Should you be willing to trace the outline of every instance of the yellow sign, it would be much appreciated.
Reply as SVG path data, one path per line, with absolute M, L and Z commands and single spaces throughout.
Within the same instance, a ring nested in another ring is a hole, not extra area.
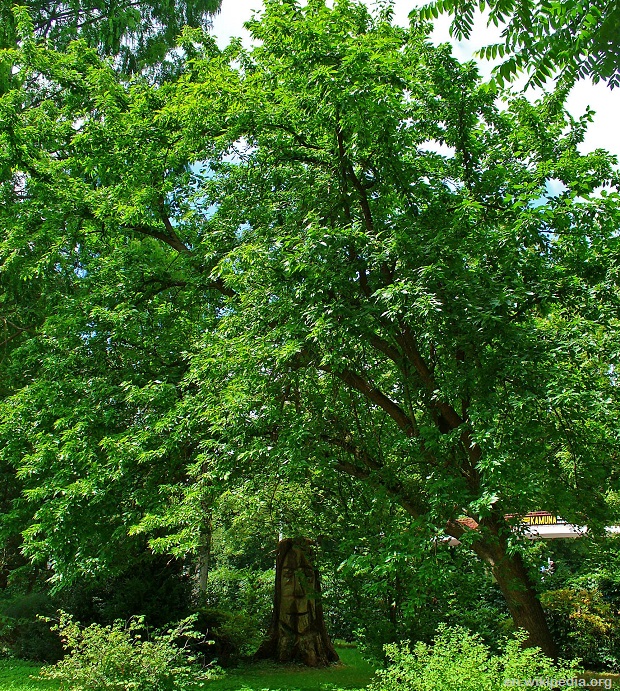
M 557 525 L 558 521 L 557 517 L 549 514 L 531 513 L 533 514 L 528 514 L 522 517 L 522 522 L 527 525 L 533 525 L 531 526 L 542 525 Z

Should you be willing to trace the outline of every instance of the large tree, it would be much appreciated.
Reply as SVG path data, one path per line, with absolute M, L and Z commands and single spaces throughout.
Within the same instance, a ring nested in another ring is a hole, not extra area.
M 15 224 L 19 224 L 17 208 L 23 212 L 30 202 L 36 207 L 41 194 L 26 194 L 21 185 L 26 176 L 41 181 L 45 173 L 27 167 L 37 167 L 32 156 L 22 170 L 17 162 L 15 146 L 19 147 L 20 128 L 14 126 L 20 118 L 24 121 L 44 101 L 51 123 L 56 116 L 62 129 L 71 121 L 72 113 L 59 107 L 60 101 L 54 98 L 55 85 L 37 81 L 40 71 L 23 69 L 19 62 L 19 50 L 30 51 L 36 42 L 49 48 L 48 55 L 68 49 L 63 68 L 56 66 L 56 76 L 74 66 L 82 76 L 99 61 L 96 56 L 107 58 L 116 71 L 125 74 L 141 71 L 151 82 L 158 83 L 174 77 L 174 63 L 180 54 L 176 42 L 184 25 L 199 30 L 208 28 L 213 14 L 219 10 L 222 0 L 189 0 L 185 2 L 81 2 L 4 2 L 0 4 L 0 92 L 4 106 L 0 119 L 3 135 L 0 162 L 2 185 L 2 213 L 7 213 Z M 74 329 L 60 322 L 57 330 L 62 339 L 88 331 L 88 304 L 73 278 L 80 274 L 82 260 L 65 246 L 53 270 L 25 269 L 17 245 L 12 244 L 7 232 L 0 262 L 0 358 L 5 367 L 0 390 L 0 397 L 4 397 L 28 380 L 28 358 L 12 357 L 12 352 L 22 353 L 27 350 L 36 359 L 36 339 L 30 341 L 60 304 L 73 305 Z M 21 544 L 14 531 L 27 520 L 28 511 L 18 504 L 10 508 L 20 492 L 21 481 L 12 470 L 3 465 L 3 517 L 0 533 L 5 544 L 11 544 L 0 564 L 3 572 L 22 562 L 15 549 Z M 128 363 L 127 355 L 139 349 L 138 362 L 160 358 L 145 335 L 145 324 L 153 324 L 153 314 L 124 332 L 124 341 L 111 356 L 110 343 L 104 360 Z M 166 308 L 157 303 L 158 294 L 165 292 L 168 281 L 176 284 L 166 270 L 163 277 L 144 276 L 143 317 L 153 308 L 160 316 Z M 55 137 L 59 130 L 41 123 L 39 142 L 25 139 L 20 142 L 33 154 L 39 145 L 48 152 L 61 144 L 58 138 L 52 144 L 46 137 Z M 67 407 L 79 415 L 81 382 L 65 370 L 65 391 L 71 399 L 63 399 Z M 82 341 L 83 351 L 91 361 L 106 333 L 105 327 L 98 331 L 97 337 Z M 39 236 L 37 244 L 30 244 L 30 259 L 45 257 L 50 245 Z M 65 225 L 70 214 L 66 213 L 62 220 L 52 214 L 49 225 L 57 230 Z M 176 320 L 177 334 L 181 334 L 190 320 Z M 102 432 L 85 435 L 96 445 Z M 41 406 L 50 394 L 41 389 Z M 37 360 L 39 375 L 47 368 Z M 109 260 L 113 253 L 109 244 L 105 255 Z M 112 367 L 107 371 L 120 373 L 122 368 Z M 88 364 L 82 372 L 88 380 Z M 21 232 L 29 233 L 27 221 Z M 107 310 L 100 299 L 96 306 Z M 58 250 L 66 240 L 59 238 Z M 48 351 L 55 364 L 59 361 Z M 76 352 L 75 365 L 81 356 Z
M 392 498 L 411 516 L 411 530 L 431 541 L 446 533 L 458 538 L 487 564 L 501 588 L 516 625 L 528 629 L 530 642 L 554 655 L 555 647 L 508 516 L 542 507 L 595 528 L 611 518 L 605 491 L 617 458 L 617 408 L 618 226 L 620 215 L 613 158 L 602 152 L 581 156 L 578 149 L 587 121 L 572 121 L 553 94 L 534 105 L 518 98 L 500 110 L 478 80 L 476 69 L 431 46 L 423 30 L 392 27 L 387 13 L 372 17 L 365 7 L 343 0 L 330 9 L 317 0 L 303 8 L 288 0 L 272 0 L 250 28 L 259 45 L 247 53 L 234 43 L 222 53 L 203 33 L 185 32 L 186 60 L 175 81 L 155 87 L 137 79 L 128 84 L 79 43 L 62 55 L 29 45 L 21 57 L 22 71 L 49 95 L 23 110 L 21 90 L 2 97 L 7 155 L 3 185 L 3 272 L 16 283 L 34 278 L 41 318 L 30 337 L 16 336 L 11 344 L 0 453 L 18 468 L 35 514 L 25 534 L 27 551 L 66 570 L 98 568 L 126 530 L 154 530 L 155 541 L 172 519 L 155 520 L 159 504 L 170 501 L 184 540 L 196 547 L 194 513 L 204 494 L 240 476 L 329 482 L 334 473 L 346 474 Z

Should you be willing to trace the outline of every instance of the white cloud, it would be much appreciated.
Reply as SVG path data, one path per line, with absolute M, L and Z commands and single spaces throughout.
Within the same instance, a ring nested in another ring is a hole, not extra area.
M 231 37 L 240 37 L 244 40 L 244 44 L 249 45 L 250 37 L 248 32 L 244 29 L 243 24 L 249 20 L 252 16 L 254 11 L 259 11 L 262 7 L 262 0 L 223 0 L 221 10 L 213 19 L 213 33 L 217 38 L 218 45 L 223 48 L 228 42 Z

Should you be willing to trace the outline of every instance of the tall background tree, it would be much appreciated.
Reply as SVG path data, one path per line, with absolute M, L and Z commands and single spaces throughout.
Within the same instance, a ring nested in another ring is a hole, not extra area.
M 128 535 L 148 535 L 154 548 L 198 549 L 205 500 L 249 478 L 303 484 L 318 492 L 342 475 L 393 502 L 409 516 L 407 546 L 435 544 L 446 531 L 472 550 L 496 578 L 515 623 L 550 655 L 556 650 L 511 522 L 506 517 L 542 507 L 597 530 L 614 517 L 607 490 L 616 479 L 617 432 L 609 422 L 617 417 L 617 229 L 620 215 L 613 158 L 601 152 L 582 156 L 577 149 L 588 120 L 572 121 L 555 95 L 533 105 L 519 98 L 500 111 L 470 65 L 459 65 L 444 48 L 433 48 L 423 29 L 392 27 L 388 12 L 372 17 L 364 6 L 343 0 L 330 9 L 318 0 L 305 6 L 273 0 L 250 26 L 258 47 L 246 52 L 235 43 L 221 52 L 203 32 L 187 31 L 181 41 L 186 55 L 174 79 L 154 86 L 144 78 L 127 82 L 82 43 L 57 53 L 30 41 L 16 59 L 19 80 L 35 83 L 41 97 L 24 109 L 22 88 L 4 94 L 2 132 L 7 144 L 2 193 L 3 272 L 18 287 L 27 280 L 39 318 L 32 334 L 11 339 L 0 451 L 4 463 L 17 468 L 27 502 L 17 501 L 27 555 L 53 564 L 57 580 L 109 566 Z M 565 191 L 553 197 L 547 192 L 552 181 L 560 181 Z
M 0 4 L 0 50 L 9 50 L 15 47 L 24 35 L 24 29 L 33 31 L 35 36 L 58 49 L 66 49 L 70 42 L 79 39 L 97 50 L 100 55 L 112 57 L 117 68 L 126 73 L 132 73 L 148 67 L 161 66 L 170 50 L 174 46 L 183 26 L 207 29 L 212 16 L 219 10 L 222 0 L 185 0 L 136 2 L 132 0 L 113 2 L 90 0 L 74 2 L 13 2 L 9 0 L 3 0 Z M 0 65 L 0 94 L 6 90 L 12 75 L 10 54 L 5 53 Z M 21 8 L 16 14 L 16 8 Z
M 14 3 L 0 3 L 0 95 L 3 100 L 2 125 L 3 137 L 1 151 L 2 215 L 17 220 L 28 206 L 34 215 L 24 221 L 23 232 L 44 221 L 32 190 L 44 181 L 46 172 L 36 164 L 36 141 L 22 142 L 35 156 L 23 167 L 17 162 L 14 136 L 21 136 L 14 124 L 43 102 L 50 106 L 48 125 L 58 116 L 67 126 L 77 113 L 61 113 L 52 87 L 38 82 L 36 69 L 28 74 L 16 64 L 19 49 L 29 50 L 36 41 L 53 51 L 62 51 L 79 38 L 82 47 L 73 52 L 78 71 L 97 64 L 96 55 L 107 58 L 116 71 L 125 74 L 141 72 L 157 84 L 174 75 L 173 64 L 180 51 L 171 54 L 183 25 L 206 30 L 213 14 L 219 9 L 220 0 L 180 3 Z M 104 429 L 125 429 L 119 417 L 107 410 L 105 423 L 93 410 L 86 410 L 94 381 L 99 377 L 89 364 L 107 337 L 101 321 L 96 335 L 87 315 L 89 307 L 80 283 L 71 278 L 86 278 L 86 271 L 69 238 L 57 238 L 58 262 L 52 267 L 44 263 L 27 270 L 21 248 L 9 241 L 9 233 L 4 235 L 0 263 L 0 356 L 2 371 L 0 397 L 4 398 L 33 380 L 33 372 L 43 373 L 47 367 L 38 345 L 52 314 L 62 305 L 70 306 L 76 320 L 72 326 L 57 321 L 58 350 L 46 364 L 63 369 L 65 399 L 58 389 L 57 404 L 64 400 L 67 412 L 74 411 L 84 427 L 83 459 L 96 448 Z M 3 464 L 1 539 L 4 545 L 0 562 L 1 583 L 16 582 L 20 573 L 28 571 L 25 588 L 32 589 L 36 577 L 21 551 L 21 532 L 32 517 L 18 499 L 24 484 L 11 465 Z M 157 353 L 143 327 L 136 322 L 114 356 L 110 348 L 98 354 L 107 361 L 108 372 L 120 373 L 126 364 L 131 372 L 141 358 L 167 357 Z M 47 238 L 40 235 L 29 246 L 30 258 L 46 256 L 55 233 L 69 224 L 71 202 L 62 217 L 50 215 Z M 143 559 L 144 541 L 125 537 L 124 546 L 116 542 L 117 557 L 113 569 L 120 570 L 134 559 Z M 149 305 L 166 287 L 152 276 L 145 278 L 143 301 Z M 78 351 L 72 366 L 62 355 L 78 343 L 82 345 L 84 371 L 78 373 Z M 105 543 L 114 532 L 114 519 L 101 522 L 103 532 L 95 538 Z M 48 408 L 50 391 L 39 390 L 41 409 Z M 136 349 L 141 351 L 132 367 L 126 357 Z M 16 354 L 30 352 L 29 365 Z M 188 322 L 176 320 L 180 335 Z M 82 334 L 70 347 L 71 334 Z M 160 320 L 164 310 L 154 308 Z M 167 272 L 163 282 L 174 281 Z M 32 389 L 33 403 L 38 394 Z M 146 320 L 153 326 L 153 315 Z M 103 571 L 97 566 L 91 573 Z M 22 185 L 29 178 L 29 188 Z

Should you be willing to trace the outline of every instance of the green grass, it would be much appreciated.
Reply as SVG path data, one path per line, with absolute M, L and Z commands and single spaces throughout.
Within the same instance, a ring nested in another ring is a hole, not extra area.
M 358 651 L 352 648 L 338 648 L 341 664 L 319 669 L 314 669 L 299 665 L 277 665 L 273 663 L 265 662 L 244 666 L 233 670 L 229 670 L 224 678 L 210 682 L 207 687 L 209 691 L 238 691 L 245 689 L 256 691 L 268 690 L 273 691 L 277 689 L 284 691 L 326 691 L 331 687 L 346 689 L 361 689 L 366 687 L 374 674 L 375 668 L 366 662 Z
M 41 691 L 54 690 L 59 688 L 59 684 L 51 681 L 38 680 L 36 681 L 29 678 L 32 675 L 37 675 L 41 666 L 37 664 L 19 660 L 11 659 L 0 659 L 0 691 Z
M 300 665 L 279 665 L 267 662 L 245 665 L 239 668 L 227 670 L 226 674 L 220 679 L 210 681 L 203 687 L 204 691 L 240 691 L 244 689 L 248 691 L 327 691 L 333 687 L 343 689 L 362 689 L 367 686 L 374 672 L 374 667 L 365 662 L 358 650 L 350 648 L 339 648 L 338 653 L 341 659 L 341 664 L 321 669 L 313 669 Z M 12 659 L 0 660 L 0 691 L 54 691 L 60 688 L 57 682 L 30 679 L 30 675 L 37 676 L 40 666 L 33 663 Z
M 337 648 L 342 663 L 325 669 L 313 669 L 298 665 L 278 665 L 267 662 L 247 665 L 234 669 L 228 670 L 224 677 L 207 683 L 202 691 L 329 691 L 333 689 L 365 689 L 374 674 L 374 667 L 365 662 L 357 650 L 350 648 Z M 57 682 L 30 679 L 30 676 L 37 676 L 40 667 L 33 663 L 10 659 L 0 660 L 0 691 L 55 691 L 60 688 Z M 614 689 L 620 688 L 620 675 L 586 672 L 582 677 L 589 681 L 594 677 L 612 678 Z

